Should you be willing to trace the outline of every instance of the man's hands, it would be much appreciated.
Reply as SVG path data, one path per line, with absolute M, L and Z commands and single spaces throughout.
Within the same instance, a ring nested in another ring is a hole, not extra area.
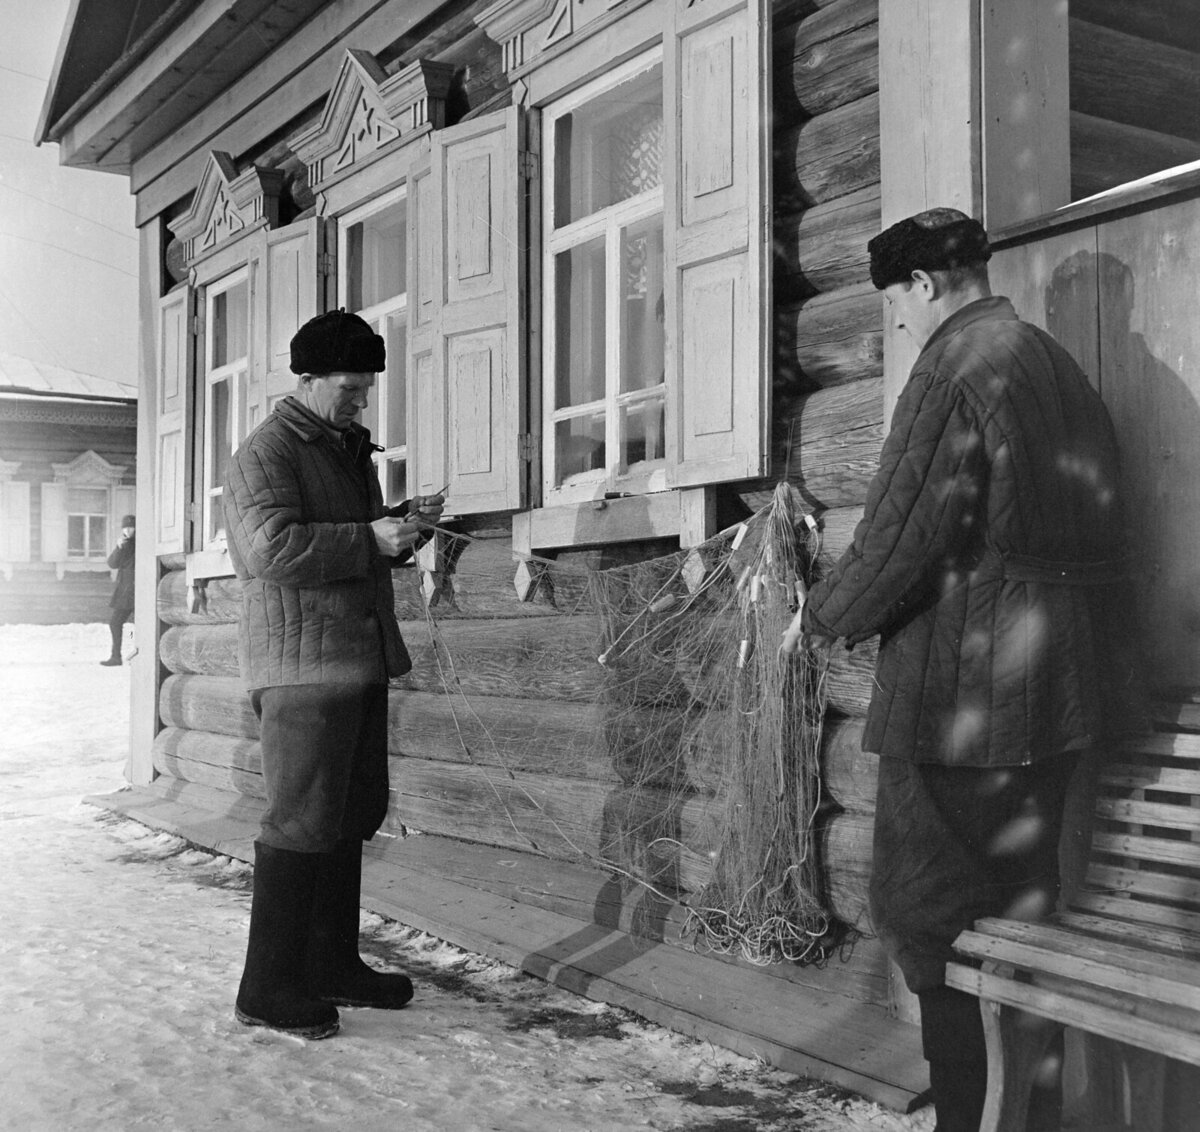
M 409 500 L 407 512 L 401 517 L 386 516 L 370 524 L 380 554 L 386 557 L 396 557 L 408 550 L 421 540 L 424 531 L 436 525 L 441 518 L 445 500 L 442 494 L 430 496 L 416 496 Z
M 793 655 L 801 651 L 829 650 L 832 646 L 834 640 L 826 636 L 805 630 L 803 623 L 803 606 L 797 612 L 789 626 L 783 633 L 780 649 L 784 654 Z

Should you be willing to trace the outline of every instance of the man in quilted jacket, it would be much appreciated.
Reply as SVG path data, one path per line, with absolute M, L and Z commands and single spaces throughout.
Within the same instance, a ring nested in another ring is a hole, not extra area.
M 262 763 L 267 802 L 256 844 L 251 919 L 246 960 L 235 1015 L 244 1025 L 265 1026 L 310 1038 L 323 1038 L 338 1031 L 337 1004 L 398 1009 L 413 996 L 407 976 L 375 972 L 358 955 L 358 926 L 362 846 L 381 826 L 388 806 L 387 681 L 412 667 L 394 615 L 391 569 L 406 559 L 442 515 L 442 496 L 417 497 L 390 511 L 384 507 L 369 433 L 356 420 L 385 361 L 385 343 L 361 317 L 336 310 L 308 321 L 291 340 L 291 366 L 299 385 L 239 447 L 230 462 L 223 495 L 230 556 L 244 588 L 238 659 L 261 730 Z
M 1059 887 L 1058 852 L 1068 785 L 1082 756 L 1113 733 L 1132 677 L 1110 648 L 1122 573 L 1117 444 L 1108 412 L 1074 361 L 1050 335 L 1019 319 L 1008 299 L 991 294 L 986 265 L 991 253 L 981 224 L 943 207 L 903 220 L 869 242 L 872 281 L 883 291 L 896 325 L 914 338 L 921 352 L 903 389 L 851 548 L 809 595 L 801 622 L 810 646 L 840 638 L 850 647 L 876 634 L 880 640 L 875 684 L 864 733 L 864 749 L 881 756 L 870 899 L 874 926 L 920 1002 L 923 1041 L 940 1132 L 977 1132 L 986 1092 L 986 1057 L 978 1000 L 943 984 L 954 938 L 980 916 L 1035 919 L 1053 910 Z

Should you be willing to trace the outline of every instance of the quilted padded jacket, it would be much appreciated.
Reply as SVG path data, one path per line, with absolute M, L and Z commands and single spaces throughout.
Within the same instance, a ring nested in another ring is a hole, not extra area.
M 411 664 L 394 615 L 391 570 L 400 560 L 380 556 L 370 524 L 385 513 L 381 492 L 371 459 L 372 447 L 368 430 L 353 424 L 340 440 L 298 401 L 290 396 L 242 443 L 230 461 L 222 496 L 230 556 L 243 586 L 243 610 L 239 628 L 239 663 L 247 688 L 314 683 L 383 683 L 410 670 Z
M 1071 357 L 1047 333 L 1018 319 L 1009 300 L 995 296 L 970 303 L 947 318 L 927 341 L 900 396 L 854 542 L 829 574 L 811 589 L 804 617 L 809 630 L 853 644 L 879 633 L 880 647 L 863 743 L 866 751 L 927 763 L 974 766 L 1014 765 L 1093 746 L 1122 724 L 1133 667 L 1119 657 L 1122 539 L 1117 447 L 1108 411 Z

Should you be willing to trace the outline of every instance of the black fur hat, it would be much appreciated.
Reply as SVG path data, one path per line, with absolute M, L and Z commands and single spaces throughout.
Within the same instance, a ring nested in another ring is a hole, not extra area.
M 900 221 L 869 241 L 870 274 L 873 285 L 881 290 L 890 285 L 910 281 L 913 271 L 919 269 L 929 272 L 983 264 L 991 258 L 991 252 L 985 230 L 979 222 L 954 209 L 937 208 Z
M 384 340 L 358 315 L 340 309 L 312 318 L 299 329 L 290 341 L 290 368 L 294 374 L 326 375 L 332 373 L 379 373 L 385 369 L 386 350 Z

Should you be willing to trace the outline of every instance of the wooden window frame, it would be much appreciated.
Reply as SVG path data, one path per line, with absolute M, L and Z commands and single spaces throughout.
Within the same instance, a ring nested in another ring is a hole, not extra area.
M 647 390 L 620 392 L 621 366 L 619 320 L 620 240 L 622 229 L 663 215 L 663 184 L 556 228 L 554 209 L 554 191 L 556 154 L 555 122 L 623 83 L 658 69 L 661 89 L 662 45 L 639 54 L 593 79 L 542 109 L 543 168 L 542 173 L 542 325 L 546 328 L 543 344 L 542 390 L 543 416 L 543 502 L 549 506 L 595 499 L 597 492 L 651 493 L 667 489 L 665 456 L 628 469 L 621 464 L 620 419 L 624 407 L 666 396 L 665 382 Z M 602 399 L 556 409 L 554 402 L 557 363 L 555 261 L 560 254 L 599 238 L 605 242 L 605 321 L 602 333 L 605 339 L 605 392 Z M 606 467 L 574 475 L 568 483 L 556 483 L 556 426 L 561 422 L 603 412 L 605 419 Z
M 403 320 L 406 345 L 403 358 L 399 359 L 404 379 L 398 391 L 390 388 L 386 372 L 374 387 L 375 415 L 380 428 L 372 433 L 372 440 L 383 447 L 383 451 L 375 454 L 374 459 L 385 501 L 392 505 L 401 501 L 389 499 L 389 465 L 402 461 L 405 466 L 406 495 L 410 481 L 409 448 L 406 429 L 405 444 L 394 444 L 386 431 L 392 396 L 398 396 L 406 400 L 406 420 L 409 416 L 408 406 L 410 378 L 407 361 L 409 325 L 408 295 L 411 289 L 409 264 L 405 262 L 405 291 L 353 312 L 364 319 L 387 341 L 390 320 Z M 340 302 L 349 296 L 349 258 L 345 253 L 347 234 L 352 226 L 401 202 L 405 204 L 404 223 L 407 231 L 411 227 L 408 215 L 408 185 L 406 180 L 399 185 L 379 193 L 335 216 L 337 247 L 343 251 L 337 258 L 337 295 Z M 406 260 L 412 259 L 406 240 Z M 389 354 L 388 367 L 395 363 Z

